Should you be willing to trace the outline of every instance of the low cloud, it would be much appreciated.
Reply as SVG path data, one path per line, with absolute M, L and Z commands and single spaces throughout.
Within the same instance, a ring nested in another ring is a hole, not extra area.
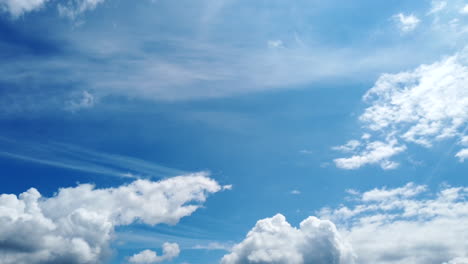
M 351 248 L 342 239 L 332 222 L 325 220 L 321 220 L 315 217 L 310 217 L 302 221 L 299 228 L 292 227 L 286 220 L 283 215 L 279 214 L 271 218 L 259 220 L 256 225 L 247 235 L 246 239 L 232 248 L 232 252 L 224 256 L 221 262 L 223 264 L 271 263 L 284 264 L 320 263 L 335 264 L 354 263 L 354 259 Z
M 157 255 L 157 253 L 151 250 L 145 250 L 137 254 L 136 254 L 129 258 L 129 262 L 131 263 L 138 264 L 148 264 L 159 263 L 164 261 L 173 259 L 179 255 L 180 251 L 179 245 L 176 243 L 164 243 L 163 246 L 163 254 L 160 256 Z
M 355 190 L 349 190 L 348 205 L 343 205 L 335 209 L 324 208 L 318 212 L 320 219 L 312 216 L 304 220 L 298 228 L 292 227 L 280 213 L 273 217 L 260 220 L 241 242 L 233 247 L 232 251 L 222 259 L 221 264 L 272 263 L 301 263 L 328 264 L 332 263 L 389 264 L 465 264 L 468 259 L 466 251 L 468 231 L 468 188 L 460 187 L 442 186 L 438 192 L 430 194 L 428 186 L 409 183 L 404 186 L 395 188 L 376 188 L 362 193 Z
M 208 194 L 220 191 L 222 187 L 215 181 L 203 174 L 184 175 L 157 182 L 139 180 L 116 188 L 98 189 L 89 184 L 81 184 L 76 187 L 60 189 L 56 195 L 49 198 L 43 197 L 36 189 L 32 188 L 18 196 L 9 194 L 0 194 L 0 258 L 3 264 L 29 263 L 33 264 L 38 263 L 98 263 L 103 261 L 111 254 L 109 245 L 114 236 L 114 227 L 119 226 L 125 226 L 137 222 L 153 225 L 164 223 L 174 225 L 183 217 L 188 216 L 198 209 L 206 199 Z M 175 247 L 166 245 L 166 255 L 174 256 Z
M 333 148 L 346 153 L 352 153 L 351 157 L 335 159 L 335 163 L 339 168 L 348 169 L 355 169 L 367 164 L 378 164 L 385 169 L 396 168 L 398 164 L 390 159 L 406 150 L 406 144 L 411 143 L 430 148 L 434 143 L 447 139 L 458 139 L 458 144 L 462 146 L 468 145 L 466 138 L 466 129 L 468 118 L 468 85 L 467 48 L 459 53 L 429 65 L 422 65 L 414 70 L 395 74 L 383 74 L 376 83 L 364 96 L 364 101 L 371 104 L 359 118 L 363 125 L 365 136 L 360 140 L 353 140 L 342 146 Z M 456 156 L 463 162 L 465 153 L 461 150 Z

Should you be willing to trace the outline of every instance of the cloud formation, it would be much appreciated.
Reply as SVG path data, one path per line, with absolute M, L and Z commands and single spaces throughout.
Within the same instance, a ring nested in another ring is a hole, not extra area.
M 410 183 L 402 187 L 392 189 L 384 188 L 378 188 L 362 193 L 352 191 L 350 199 L 356 202 L 351 206 L 344 206 L 333 210 L 325 208 L 320 213 L 321 217 L 334 221 L 343 237 L 351 244 L 357 257 L 357 262 L 363 264 L 380 263 L 384 264 L 409 263 L 415 264 L 466 263 L 468 243 L 465 238 L 468 234 L 468 188 L 444 186 L 435 194 L 429 193 L 427 186 Z
M 468 145 L 466 138 L 466 130 L 468 118 L 468 69 L 468 53 L 466 49 L 459 53 L 429 65 L 422 65 L 414 70 L 395 74 L 383 74 L 376 83 L 364 96 L 364 100 L 370 105 L 359 118 L 366 132 L 361 141 L 354 140 L 343 146 L 334 148 L 341 151 L 353 153 L 351 157 L 335 159 L 335 163 L 339 168 L 348 169 L 355 169 L 367 164 L 378 164 L 383 168 L 395 168 L 397 164 L 389 159 L 402 152 L 406 149 L 405 143 L 412 143 L 429 148 L 436 142 L 446 139 L 457 139 L 459 145 L 464 146 Z M 462 149 L 457 155 L 462 162 L 465 153 Z
M 48 0 L 0 0 L 0 9 L 4 11 L 9 12 L 13 17 L 17 17 L 22 15 L 25 13 L 33 11 L 42 8 L 43 6 Z
M 180 251 L 179 245 L 176 243 L 167 243 L 167 242 L 163 244 L 163 252 L 162 256 L 158 256 L 157 253 L 151 250 L 145 250 L 137 254 L 136 254 L 129 258 L 129 262 L 131 263 L 140 264 L 150 264 L 162 262 L 167 260 L 171 260 L 179 255 Z
M 89 184 L 81 184 L 76 187 L 60 189 L 56 195 L 49 198 L 43 197 L 36 189 L 32 188 L 18 196 L 9 194 L 0 194 L 0 258 L 3 264 L 34 263 L 97 263 L 102 261 L 110 255 L 109 244 L 113 238 L 114 227 L 129 225 L 137 221 L 145 224 L 154 225 L 162 223 L 174 225 L 182 218 L 191 214 L 200 207 L 206 199 L 208 194 L 220 191 L 222 187 L 215 181 L 203 174 L 184 175 L 157 182 L 139 180 L 116 188 L 98 189 Z M 174 245 L 167 245 L 166 249 L 168 256 L 176 252 Z
M 408 15 L 402 14 L 404 13 L 401 13 L 394 15 L 394 17 L 397 22 L 399 27 L 402 32 L 408 32 L 413 31 L 417 27 L 420 22 L 420 21 L 416 16 L 412 14 Z
M 259 220 L 254 228 L 248 233 L 246 238 L 240 243 L 234 246 L 231 253 L 224 256 L 221 262 L 223 264 L 271 263 L 300 264 L 307 263 L 347 264 L 354 263 L 354 257 L 352 253 L 352 249 L 346 244 L 338 233 L 333 223 L 326 220 L 321 220 L 315 217 L 310 217 L 302 221 L 299 228 L 292 227 L 286 220 L 283 215 L 279 214 L 271 218 Z
M 51 0 L 0 0 L 0 8 L 4 11 L 10 13 L 14 17 L 18 17 L 26 13 L 38 10 L 42 8 L 48 2 Z M 74 18 L 78 15 L 87 11 L 95 9 L 97 5 L 103 3 L 105 0 L 69 0 L 64 3 L 59 3 L 56 5 L 58 9 L 60 15 L 69 17 Z
M 323 208 L 318 213 L 321 220 L 315 217 L 309 217 L 302 222 L 299 228 L 292 227 L 280 213 L 273 217 L 260 220 L 243 241 L 232 248 L 231 252 L 223 257 L 221 264 L 272 263 L 308 263 L 327 264 L 332 263 L 389 264 L 466 264 L 468 259 L 466 251 L 468 241 L 464 238 L 468 237 L 468 187 L 460 187 L 442 186 L 437 193 L 430 193 L 427 186 L 409 183 L 401 187 L 393 188 L 376 188 L 362 193 L 355 190 L 349 190 L 348 205 L 343 205 L 335 209 Z

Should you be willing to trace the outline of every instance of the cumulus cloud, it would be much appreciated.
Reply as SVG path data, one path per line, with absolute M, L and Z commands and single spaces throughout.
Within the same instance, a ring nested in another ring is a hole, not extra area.
M 260 220 L 248 234 L 244 241 L 234 246 L 231 253 L 223 257 L 221 263 L 227 264 L 268 263 L 286 264 L 319 263 L 335 264 L 354 263 L 354 257 L 352 253 L 352 249 L 346 244 L 338 233 L 333 223 L 326 220 L 321 220 L 315 217 L 310 217 L 301 222 L 299 228 L 292 227 L 286 220 L 283 215 L 279 214 L 273 217 Z
M 163 244 L 163 254 L 160 256 L 157 255 L 157 253 L 151 250 L 145 250 L 137 254 L 136 254 L 129 258 L 129 262 L 131 263 L 140 264 L 151 264 L 173 259 L 179 255 L 180 251 L 179 245 L 176 243 L 167 243 L 167 242 Z
M 420 22 L 420 21 L 416 16 L 412 14 L 408 15 L 402 14 L 404 13 L 400 13 L 395 15 L 394 14 L 394 19 L 397 21 L 398 25 L 398 26 L 402 32 L 408 32 L 412 31 L 417 27 Z
M 467 49 L 430 65 L 422 65 L 414 70 L 395 74 L 383 74 L 376 83 L 364 96 L 364 100 L 370 105 L 359 118 L 364 125 L 366 138 L 362 136 L 361 140 L 353 140 L 344 145 L 333 149 L 352 153 L 351 157 L 335 159 L 335 163 L 338 167 L 346 169 L 354 169 L 367 164 L 378 164 L 385 168 L 395 168 L 397 164 L 389 159 L 407 149 L 405 143 L 412 143 L 429 148 L 436 142 L 452 138 L 459 139 L 459 145 L 466 145 L 466 129 L 468 118 L 468 84 Z M 463 161 L 463 150 L 456 155 Z M 371 138 L 384 138 L 381 140 L 371 140 Z
M 0 0 L 0 8 L 4 11 L 9 12 L 13 17 L 17 17 L 20 16 L 25 13 L 42 8 L 43 6 L 48 0 Z
M 260 220 L 243 241 L 233 247 L 230 253 L 223 257 L 221 264 L 270 263 L 308 263 L 327 264 L 332 263 L 389 264 L 466 264 L 468 259 L 466 248 L 468 248 L 468 187 L 443 186 L 435 193 L 430 193 L 428 186 L 409 183 L 401 187 L 393 188 L 376 188 L 362 193 L 355 190 L 349 190 L 348 204 L 334 209 L 324 208 L 317 213 L 321 218 L 310 217 L 303 221 L 298 228 L 292 227 L 280 213 L 273 217 Z
M 357 257 L 357 263 L 368 264 L 374 263 L 391 264 L 410 263 L 415 264 L 466 263 L 468 242 L 465 238 L 468 234 L 468 188 L 444 186 L 435 194 L 429 193 L 427 186 L 410 183 L 402 187 L 392 189 L 384 188 L 374 189 L 365 193 L 353 192 L 351 197 L 356 203 L 351 206 L 343 206 L 333 210 L 324 208 L 320 213 L 321 217 L 335 222 L 343 238 L 351 244 Z
M 97 263 L 103 261 L 110 253 L 109 244 L 114 236 L 114 227 L 128 225 L 137 222 L 153 225 L 164 223 L 174 225 L 182 218 L 189 215 L 199 208 L 206 199 L 208 194 L 220 191 L 222 187 L 215 181 L 202 174 L 184 175 L 156 182 L 140 180 L 116 188 L 98 189 L 89 184 L 81 184 L 76 187 L 60 189 L 56 195 L 49 198 L 43 197 L 36 189 L 32 188 L 18 196 L 9 194 L 0 194 L 0 257 L 2 264 L 35 263 Z M 175 248 L 172 244 L 166 247 L 166 255 L 174 255 Z

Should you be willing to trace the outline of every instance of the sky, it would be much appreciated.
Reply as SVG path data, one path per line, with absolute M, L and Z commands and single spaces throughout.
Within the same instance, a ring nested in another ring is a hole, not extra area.
M 0 264 L 90 264 L 94 263 L 139 264 L 169 263 L 182 264 L 376 264 L 468 264 L 468 0 L 381 1 L 253 0 L 0 0 Z

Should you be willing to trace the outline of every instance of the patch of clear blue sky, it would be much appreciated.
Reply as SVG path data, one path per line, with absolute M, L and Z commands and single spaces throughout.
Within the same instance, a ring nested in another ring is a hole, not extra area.
M 335 206 L 342 202 L 346 189 L 364 190 L 384 185 L 395 187 L 411 181 L 436 187 L 443 182 L 456 185 L 467 185 L 459 171 L 466 171 L 466 165 L 458 163 L 450 150 L 450 142 L 443 142 L 429 150 L 410 145 L 408 153 L 397 157 L 402 164 L 398 170 L 386 171 L 371 166 L 352 171 L 339 170 L 331 164 L 337 154 L 330 148 L 361 135 L 356 117 L 365 109 L 361 97 L 381 73 L 408 69 L 456 50 L 459 44 L 450 45 L 422 30 L 410 35 L 400 35 L 391 18 L 395 13 L 404 12 L 425 16 L 431 1 L 238 1 L 129 1 L 110 0 L 73 22 L 58 16 L 55 9 L 46 8 L 14 20 L 3 14 L 0 18 L 1 67 L 0 92 L 3 112 L 0 123 L 2 137 L 41 144 L 60 142 L 103 153 L 125 156 L 184 171 L 210 170 L 214 178 L 223 184 L 233 184 L 233 190 L 212 195 L 204 207 L 174 227 L 160 226 L 152 228 L 140 225 L 119 229 L 122 234 L 155 234 L 182 245 L 182 254 L 173 263 L 215 263 L 223 255 L 222 251 L 188 249 L 198 243 L 239 241 L 257 220 L 281 212 L 294 224 L 327 205 Z M 114 186 L 130 181 L 129 179 L 97 174 L 4 157 L 0 157 L 2 181 L 0 193 L 19 193 L 34 186 L 45 195 L 52 195 L 59 187 L 72 186 L 79 182 L 92 182 L 101 187 Z M 161 85 L 158 93 L 148 92 L 144 71 L 154 63 L 162 62 L 193 70 L 204 77 L 195 80 L 183 71 L 157 77 L 170 85 Z M 159 239 L 147 242 L 119 240 L 114 245 L 118 253 L 114 263 L 118 263 L 126 256 L 147 248 L 159 249 Z M 63 110 L 64 104 L 82 90 L 89 90 L 99 99 L 94 107 L 73 112 Z M 282 40 L 284 47 L 275 50 L 268 47 L 269 40 Z M 270 73 L 265 66 L 282 62 L 286 64 Z M 353 65 L 367 54 L 371 55 L 365 63 Z M 327 67 L 331 69 L 324 74 L 313 74 Z M 301 190 L 301 195 L 290 195 L 291 190 Z M 16 151 L 4 145 L 6 152 Z M 312 61 L 301 59 L 311 57 Z

